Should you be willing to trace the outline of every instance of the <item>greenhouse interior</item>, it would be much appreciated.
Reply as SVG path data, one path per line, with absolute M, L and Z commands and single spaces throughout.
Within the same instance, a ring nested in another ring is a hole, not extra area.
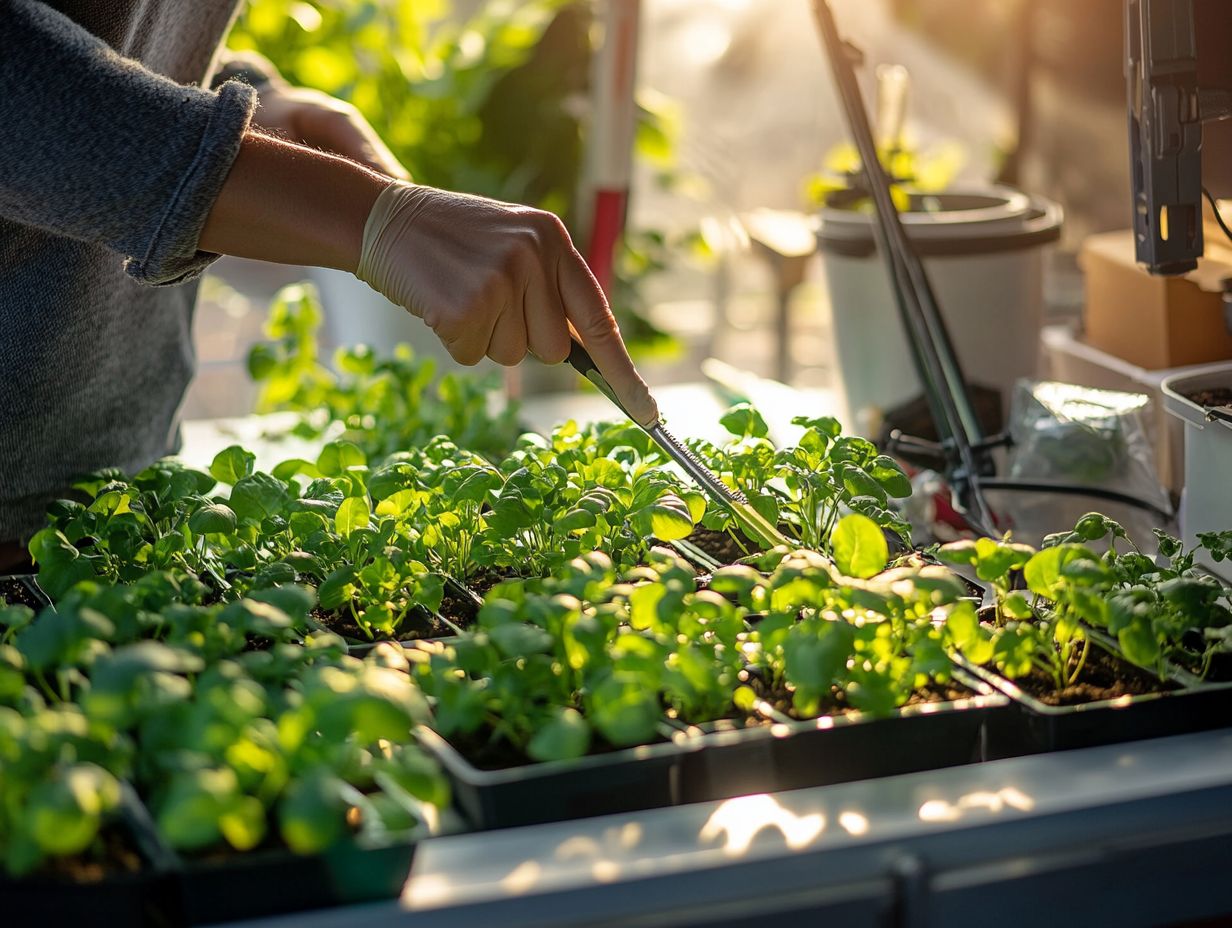
M 759 925 L 1232 927 L 1232 416 L 1232 4 L 1207 0 L 0 0 L 0 926 L 674 928 Z

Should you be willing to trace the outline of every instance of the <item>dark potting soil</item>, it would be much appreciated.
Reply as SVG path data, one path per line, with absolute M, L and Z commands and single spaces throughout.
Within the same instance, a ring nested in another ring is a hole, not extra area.
M 505 739 L 484 741 L 481 736 L 475 735 L 466 736 L 456 735 L 449 739 L 450 745 L 464 757 L 466 761 L 479 770 L 492 771 L 527 766 L 537 763 Z M 593 737 L 586 756 L 604 755 L 627 749 L 627 747 L 616 746 L 599 737 Z M 657 737 L 647 744 L 663 743 L 665 739 Z
M 471 590 L 482 599 L 493 587 L 506 580 L 516 579 L 520 576 L 511 568 L 482 567 L 468 579 L 466 585 Z
M 935 704 L 971 698 L 977 695 L 974 691 L 954 681 L 943 683 L 933 681 L 912 693 L 900 708 L 924 704 Z M 794 709 L 791 692 L 780 689 L 771 689 L 757 676 L 750 676 L 747 682 L 762 700 L 770 704 L 777 711 L 789 717 L 804 720 Z M 829 698 L 822 701 L 819 711 L 813 718 L 828 716 L 842 716 L 861 711 L 848 703 L 845 692 L 837 688 L 832 690 Z M 746 720 L 753 725 L 773 724 L 759 716 L 751 716 Z M 733 716 L 737 720 L 743 717 Z
M 749 554 L 758 551 L 757 547 L 745 539 L 745 549 L 727 532 L 718 532 L 700 527 L 685 539 L 708 555 L 721 565 L 733 564 Z
M 1193 402 L 1206 408 L 1232 405 L 1232 388 L 1222 387 L 1193 391 L 1195 392 L 1183 394 Z
M 1217 683 L 1232 682 L 1232 653 L 1222 652 L 1214 656 L 1205 677 L 1205 682 Z
M 1162 681 L 1153 674 L 1092 645 L 1078 682 L 1058 692 L 1050 675 L 1038 669 L 1033 670 L 1029 676 L 1012 681 L 1022 690 L 1046 705 L 1055 706 L 1069 706 L 1130 696 L 1173 691 L 1179 689 L 1179 685 L 1171 681 Z
M 357 624 L 349 614 L 330 612 L 324 612 L 318 608 L 313 610 L 312 615 L 322 625 L 329 630 L 351 641 L 362 642 L 397 640 L 398 641 L 449 636 L 454 634 L 454 630 L 425 610 L 414 609 L 409 612 L 392 636 L 378 631 L 374 637 L 370 635 Z
M 0 577 L 0 599 L 10 605 L 25 605 L 37 611 L 45 606 L 44 602 L 36 595 L 17 577 Z
M 139 872 L 142 868 L 142 861 L 127 835 L 113 826 L 100 832 L 96 847 L 80 855 L 49 859 L 35 872 L 34 877 L 58 882 L 81 883 L 98 883 L 110 877 Z

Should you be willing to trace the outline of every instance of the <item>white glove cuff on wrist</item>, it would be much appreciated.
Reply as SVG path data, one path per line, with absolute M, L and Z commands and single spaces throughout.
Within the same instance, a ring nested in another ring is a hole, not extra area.
M 377 197 L 365 223 L 360 256 L 355 275 L 382 294 L 387 295 L 407 292 L 408 281 L 401 279 L 409 271 L 404 252 L 398 246 L 429 198 L 430 189 L 401 181 L 393 181 Z M 419 316 L 414 307 L 406 306 L 407 310 Z M 395 255 L 402 255 L 404 260 L 394 261 Z

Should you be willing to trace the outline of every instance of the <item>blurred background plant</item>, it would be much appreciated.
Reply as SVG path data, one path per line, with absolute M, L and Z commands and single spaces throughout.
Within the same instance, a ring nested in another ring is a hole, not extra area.
M 879 158 L 892 181 L 891 194 L 899 211 L 911 208 L 911 193 L 927 194 L 940 192 L 948 188 L 965 165 L 966 153 L 961 143 L 946 139 L 924 149 L 919 149 L 909 143 L 879 149 Z M 859 154 L 853 144 L 843 141 L 826 155 L 823 170 L 805 179 L 805 199 L 810 207 L 833 206 L 851 209 L 871 209 Z
M 266 55 L 292 84 L 316 88 L 355 104 L 418 182 L 535 206 L 558 213 L 579 238 L 578 194 L 584 160 L 590 55 L 591 4 L 571 0 L 250 0 L 228 39 L 230 47 Z M 644 278 L 665 268 L 666 249 L 654 249 L 655 233 L 625 242 L 617 264 L 620 279 L 613 288 L 613 307 L 634 347 L 663 349 L 671 339 L 639 313 L 638 290 Z M 670 171 L 674 159 L 675 135 L 668 105 L 639 106 L 638 154 L 662 171 Z

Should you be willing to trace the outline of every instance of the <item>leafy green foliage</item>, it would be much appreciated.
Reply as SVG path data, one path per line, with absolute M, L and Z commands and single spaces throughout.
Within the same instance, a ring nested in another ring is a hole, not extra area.
M 747 404 L 734 407 L 719 420 L 734 438 L 722 449 L 705 442 L 693 442 L 693 449 L 727 480 L 730 486 L 743 492 L 760 515 L 773 524 L 777 524 L 802 547 L 833 554 L 833 532 L 844 513 L 859 513 L 909 543 L 910 527 L 892 509 L 892 500 L 910 496 L 911 482 L 893 458 L 879 454 L 875 446 L 864 439 L 842 435 L 839 423 L 831 417 L 793 419 L 806 430 L 795 447 L 776 449 L 768 439 L 765 420 Z M 734 530 L 730 515 L 717 509 L 709 512 L 703 524 L 714 530 Z
M 981 664 L 991 659 L 1003 673 L 1015 678 L 1037 670 L 1048 674 L 1059 691 L 1079 679 L 1089 645 L 1088 628 L 1098 629 L 1114 637 L 1126 659 L 1165 678 L 1172 663 L 1204 677 L 1215 654 L 1229 647 L 1225 630 L 1232 626 L 1229 592 L 1216 578 L 1194 568 L 1195 550 L 1186 551 L 1178 539 L 1156 530 L 1160 561 L 1148 557 L 1135 546 L 1121 525 L 1098 512 L 1082 516 L 1073 530 L 1047 537 L 1043 550 L 986 539 L 943 546 L 937 554 L 947 562 L 974 567 L 979 578 L 992 583 L 998 602 L 992 629 L 971 628 L 968 618 L 951 616 L 955 646 Z M 1218 549 L 1221 536 L 1200 539 Z M 1025 592 L 1013 589 L 1020 570 Z M 1095 553 L 1093 544 L 1107 544 L 1104 554 Z
M 323 318 L 315 290 L 309 283 L 285 287 L 273 301 L 265 332 L 272 341 L 255 345 L 249 355 L 249 372 L 261 386 L 257 407 L 259 411 L 285 410 L 303 413 L 300 434 L 319 435 L 332 423 L 342 423 L 345 438 L 357 446 L 368 460 L 377 461 L 402 450 L 422 446 L 437 435 L 449 435 L 462 446 L 495 458 L 508 452 L 518 435 L 517 410 L 513 405 L 496 411 L 490 408 L 496 380 L 449 374 L 437 377 L 434 360 L 416 358 L 408 345 L 398 345 L 390 357 L 379 357 L 367 347 L 338 349 L 332 369 L 320 360 L 317 334 Z
M 121 780 L 129 780 L 149 805 L 165 841 L 188 854 L 226 846 L 242 852 L 271 841 L 301 853 L 316 852 L 357 833 L 378 841 L 435 816 L 426 807 L 445 805 L 448 791 L 438 769 L 414 743 L 412 729 L 429 715 L 402 648 L 386 642 L 361 659 L 347 655 L 341 638 L 311 630 L 308 615 L 314 599 L 306 589 L 286 587 L 227 604 L 191 605 L 178 601 L 185 590 L 171 574 L 150 574 L 133 584 L 112 586 L 84 583 L 35 618 L 7 623 L 0 665 L 20 675 L 19 684 L 0 687 L 0 843 L 9 872 L 27 873 L 48 857 L 86 854 L 118 812 Z

